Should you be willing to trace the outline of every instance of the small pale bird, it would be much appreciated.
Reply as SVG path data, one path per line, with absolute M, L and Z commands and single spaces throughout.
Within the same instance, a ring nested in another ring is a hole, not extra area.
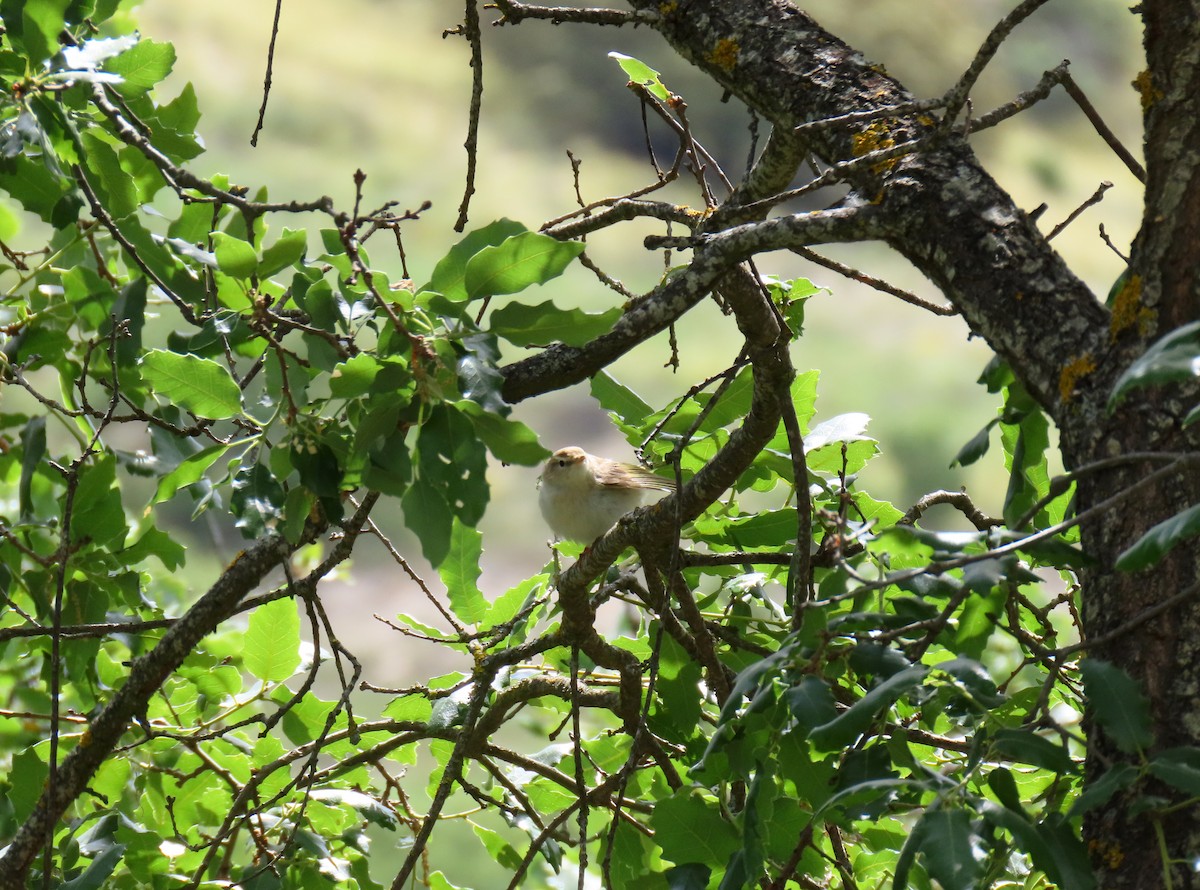
M 592 455 L 575 445 L 556 450 L 544 466 L 540 479 L 539 504 L 543 516 L 556 537 L 590 545 L 596 539 L 612 528 L 620 517 L 643 504 L 643 500 L 650 490 L 673 491 L 676 487 L 672 480 L 658 476 L 638 466 L 618 462 Z

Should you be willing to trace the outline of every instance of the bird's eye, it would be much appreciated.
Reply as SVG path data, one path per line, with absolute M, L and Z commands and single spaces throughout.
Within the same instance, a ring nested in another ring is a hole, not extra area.
M 557 463 L 560 467 L 564 467 L 567 466 L 567 460 L 565 459 L 560 458 Z

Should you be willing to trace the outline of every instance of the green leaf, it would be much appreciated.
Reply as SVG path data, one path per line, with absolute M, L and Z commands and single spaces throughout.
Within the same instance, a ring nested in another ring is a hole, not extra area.
M 7 796 L 12 806 L 13 815 L 17 821 L 22 822 L 30 815 L 42 792 L 48 776 L 48 766 L 38 755 L 34 748 L 30 747 L 12 756 L 8 779 L 10 786 Z
M 162 43 L 147 39 L 143 39 L 127 51 L 108 61 L 105 67 L 110 72 L 121 75 L 124 81 L 118 88 L 122 93 L 143 92 L 158 84 L 170 73 L 176 58 L 174 47 L 169 43 Z
M 265 278 L 293 265 L 304 255 L 307 245 L 307 233 L 303 230 L 295 230 L 285 227 L 281 231 L 280 237 L 271 245 L 263 250 L 262 259 L 258 267 L 259 276 Z
M 520 303 L 510 303 L 494 311 L 489 320 L 489 328 L 491 332 L 519 346 L 547 345 L 556 341 L 575 346 L 583 345 L 595 337 L 609 331 L 622 314 L 621 307 L 613 307 L 601 313 L 587 313 L 578 309 L 562 310 L 549 301 L 532 306 Z
M 922 831 L 922 842 L 919 847 L 929 875 L 940 883 L 943 890 L 973 890 L 977 887 L 986 853 L 978 835 L 973 828 L 969 813 L 964 810 L 937 810 L 924 813 L 918 830 Z
M 410 453 L 405 430 L 396 428 L 395 415 L 391 415 L 392 432 L 383 436 L 379 444 L 371 449 L 370 462 L 364 472 L 364 483 L 370 487 L 398 497 L 405 493 L 413 476 L 412 457 Z M 389 418 L 386 416 L 379 419 L 378 424 L 382 425 Z M 361 423 L 358 431 L 360 435 L 365 431 Z
M 742 420 L 749 411 L 753 399 L 754 375 L 748 365 L 740 371 L 719 394 L 715 403 L 705 394 L 699 398 L 699 402 L 707 409 L 707 413 L 699 429 L 709 432 L 738 423 Z
M 533 284 L 542 284 L 561 274 L 568 264 L 585 250 L 582 242 L 564 242 L 535 232 L 524 232 L 508 238 L 500 244 L 483 248 L 466 263 L 464 282 L 468 300 L 477 300 L 490 296 L 518 292 Z
M 5 2 L 0 8 L 9 36 L 17 46 L 23 45 L 31 61 L 36 67 L 54 55 L 58 50 L 57 34 L 65 27 L 64 16 L 69 0 L 43 0 L 43 2 Z
M 283 507 L 283 521 L 279 528 L 287 540 L 294 545 L 301 541 L 307 521 L 312 512 L 317 500 L 316 496 L 306 488 L 298 486 L 289 490 L 285 497 Z
M 536 434 L 522 422 L 499 416 L 484 409 L 474 402 L 465 399 L 454 403 L 460 412 L 468 417 L 480 439 L 494 456 L 503 463 L 534 467 L 549 457 L 551 452 L 541 445 Z
M 711 518 L 696 520 L 696 532 L 712 540 L 716 540 L 742 548 L 781 546 L 796 540 L 798 532 L 798 513 L 793 507 L 774 510 L 765 510 L 756 514 L 735 519 L 721 518 Z
M 1069 825 L 1057 816 L 1051 816 L 1041 823 L 1034 823 L 1011 811 L 985 800 L 979 808 L 986 822 L 1011 833 L 1018 848 L 1029 854 L 1035 866 L 1045 872 L 1050 881 L 1061 890 L 1094 890 L 1096 883 L 1086 849 Z
M 156 557 L 168 571 L 175 572 L 186 563 L 186 547 L 169 534 L 156 527 L 146 527 L 137 540 L 123 549 L 120 554 L 127 565 L 134 565 L 152 556 Z
M 179 489 L 195 483 L 204 477 L 204 473 L 228 450 L 229 446 L 224 444 L 218 444 L 209 447 L 183 460 L 176 468 L 160 479 L 156 492 L 150 502 L 150 506 L 169 500 Z
M 1079 663 L 1086 696 L 1097 722 L 1124 753 L 1132 753 L 1149 748 L 1154 742 L 1149 703 L 1140 686 L 1126 672 L 1111 664 L 1095 658 L 1087 658 Z
M 740 890 L 744 887 L 754 885 L 764 870 L 764 845 L 766 824 L 774 807 L 776 792 L 773 773 L 774 761 L 756 760 L 754 776 L 747 793 L 742 816 L 742 846 L 727 862 L 724 876 L 720 885 L 720 890 Z
M 993 426 L 998 423 L 998 419 L 993 419 L 969 440 L 959 451 L 952 460 L 949 466 L 952 468 L 969 466 L 977 461 L 988 452 L 990 441 L 990 433 Z
M 1006 698 L 998 692 L 995 682 L 981 663 L 971 658 L 960 657 L 936 664 L 936 670 L 948 673 L 970 697 L 974 701 L 984 708 L 994 708 L 1001 704 Z
M 59 885 L 59 890 L 100 890 L 121 861 L 126 847 L 120 844 L 112 844 L 94 858 L 83 872 L 72 880 Z
M 659 699 L 652 717 L 652 726 L 661 734 L 665 734 L 674 741 L 693 737 L 697 726 L 702 717 L 702 697 L 696 693 L 701 680 L 701 669 L 674 640 L 668 636 L 663 639 L 660 662 L 661 669 L 656 690 Z
M 259 462 L 243 468 L 235 475 L 232 485 L 233 490 L 230 500 L 230 511 L 236 518 L 235 524 L 246 537 L 257 538 L 274 526 L 283 515 L 285 496 L 282 486 L 268 467 Z
M 1151 773 L 1161 780 L 1193 797 L 1200 797 L 1200 749 L 1193 747 L 1180 747 L 1160 751 L 1150 760 L 1149 767 Z
M 7 204 L 0 203 L 0 240 L 9 241 L 16 237 L 21 229 L 21 220 Z
M 485 621 L 486 627 L 492 627 L 512 621 L 515 617 L 533 604 L 548 579 L 548 575 L 540 574 L 526 579 L 513 587 L 492 601 Z M 533 614 L 527 613 L 514 629 L 509 639 L 515 642 L 520 642 L 521 636 Z
M 1144 534 L 1132 545 L 1119 555 L 1115 564 L 1117 569 L 1123 571 L 1135 571 L 1155 565 L 1172 549 L 1181 542 L 1200 534 L 1200 504 L 1197 504 L 1157 524 Z
M 75 493 L 71 518 L 72 540 L 90 539 L 95 545 L 102 546 L 112 543 L 117 548 L 122 547 L 128 528 L 116 479 L 116 460 L 109 455 L 99 459 L 95 465 L 86 468 L 81 472 Z
M 1108 403 L 1109 413 L 1133 390 L 1140 387 L 1183 381 L 1200 375 L 1200 321 L 1195 321 L 1172 331 L 1152 345 L 1118 378 Z
M 612 888 L 633 888 L 644 885 L 647 877 L 654 869 L 651 863 L 660 868 L 662 864 L 654 853 L 654 841 L 645 837 L 639 830 L 633 828 L 623 820 L 614 820 L 616 831 L 607 831 L 607 842 L 602 845 L 603 855 L 611 859 Z M 559 865 L 547 856 L 552 867 L 558 872 Z
M 330 392 L 334 397 L 347 399 L 354 398 L 369 392 L 383 365 L 369 353 L 363 352 L 337 365 L 332 371 L 329 381 Z
M 155 238 L 139 221 L 137 216 L 131 216 L 123 222 L 121 230 L 136 253 L 139 265 L 144 264 L 170 287 L 177 296 L 194 305 L 200 305 L 209 297 L 199 277 L 182 262 L 170 243 L 164 243 Z
M 112 335 L 115 325 L 120 333 L 116 338 L 116 357 L 119 365 L 126 367 L 136 364 L 143 351 L 143 335 L 146 319 L 146 302 L 149 286 L 146 277 L 137 277 L 121 289 L 120 294 L 112 306 L 111 313 L 99 329 L 106 335 Z
M 390 830 L 395 830 L 398 821 L 394 812 L 373 797 L 353 789 L 331 788 L 322 788 L 311 791 L 311 797 L 324 803 L 348 806 L 357 812 L 367 821 Z
M 472 824 L 472 829 L 492 859 L 506 871 L 515 872 L 521 865 L 522 857 L 511 844 L 498 833 L 478 824 Z
M 855 442 L 866 439 L 865 432 L 870 420 L 869 415 L 857 411 L 836 416 L 813 427 L 804 437 L 804 447 L 806 454 L 828 445 Z
M 670 868 L 663 873 L 667 881 L 668 890 L 706 890 L 712 871 L 709 867 L 698 863 L 688 863 Z
M 138 207 L 138 192 L 134 180 L 121 168 L 116 151 L 106 142 L 92 132 L 85 132 L 81 138 L 86 154 L 86 164 L 105 210 L 116 220 L 121 220 L 133 213 Z
M 611 52 L 607 55 L 618 63 L 630 81 L 643 87 L 652 95 L 661 101 L 666 102 L 670 101 L 671 95 L 662 82 L 658 72 L 636 58 L 616 52 Z
M 430 890 L 464 890 L 464 888 L 453 884 L 439 871 L 435 871 L 429 877 L 428 886 Z
M 1024 809 L 1019 791 L 1011 770 L 1003 767 L 997 767 L 990 772 L 987 780 L 989 786 L 1003 805 L 1014 812 L 1024 815 Z
M 462 338 L 458 345 L 463 352 L 457 363 L 456 370 L 460 390 L 465 397 L 493 414 L 505 416 L 511 412 L 511 407 L 504 401 L 502 393 L 504 378 L 498 368 L 500 353 L 496 337 L 489 333 L 475 333 Z
M 920 664 L 897 673 L 874 687 L 848 709 L 831 721 L 815 728 L 808 735 L 816 751 L 833 751 L 846 747 L 867 729 L 878 713 L 895 702 L 906 692 L 921 683 L 930 670 Z
M 509 237 L 528 231 L 525 226 L 515 221 L 503 218 L 470 233 L 455 245 L 435 266 L 430 282 L 421 290 L 431 290 L 440 293 L 450 300 L 456 302 L 467 301 L 468 295 L 464 280 L 468 260 L 484 248 L 501 244 Z
M 897 649 L 873 643 L 862 642 L 857 644 L 851 652 L 848 661 L 849 666 L 858 674 L 886 678 L 912 666 L 910 661 Z
M 452 524 L 447 558 L 438 566 L 439 575 L 446 586 L 452 611 L 464 624 L 477 625 L 487 613 L 489 607 L 478 587 L 478 579 L 481 573 L 482 539 L 481 533 L 455 519 Z
M 21 447 L 22 461 L 18 492 L 20 514 L 23 519 L 33 514 L 32 487 L 33 478 L 36 473 L 47 450 L 47 441 L 44 415 L 29 420 L 21 431 Z
M 617 381 L 602 369 L 592 377 L 590 387 L 592 395 L 605 410 L 615 415 L 627 424 L 635 425 L 642 422 L 653 413 L 653 409 L 633 391 Z
M 1060 773 L 1074 772 L 1076 768 L 1066 749 L 1026 729 L 1005 728 L 998 730 L 992 740 L 993 747 L 997 755 L 1020 762 L 1027 763 Z
M 438 488 L 442 500 L 459 519 L 468 525 L 475 526 L 483 516 L 489 497 L 489 489 L 485 477 L 487 465 L 486 450 L 477 437 L 473 424 L 463 413 L 443 403 L 433 409 L 428 420 L 419 430 L 416 445 L 420 476 L 424 482 Z
M 837 717 L 836 703 L 831 690 L 825 681 L 815 676 L 805 676 L 799 684 L 790 688 L 785 692 L 784 697 L 790 711 L 800 729 L 806 730 L 829 723 Z
M 291 676 L 300 664 L 300 621 L 296 602 L 290 597 L 283 597 L 257 607 L 251 612 L 244 640 L 244 665 L 253 675 L 266 682 L 280 682 Z
M 802 433 L 807 434 L 809 429 L 809 425 L 815 413 L 817 394 L 817 386 L 819 379 L 819 370 L 810 370 L 796 375 L 790 388 L 790 397 L 793 404 Z M 782 441 L 786 442 L 786 433 Z
M 1106 805 L 1115 794 L 1131 786 L 1139 777 L 1139 769 L 1128 763 L 1118 763 L 1097 778 L 1090 780 L 1071 808 L 1068 817 L 1074 819 L 1090 811 Z
M 212 234 L 213 242 L 213 250 L 220 270 L 233 278 L 245 279 L 256 273 L 258 266 L 258 259 L 254 248 L 247 242 L 225 232 L 216 232 Z
M 242 412 L 241 391 L 228 370 L 214 361 L 187 354 L 180 354 L 163 350 L 151 350 L 144 355 L 140 363 L 143 377 L 153 390 L 175 404 L 199 417 L 215 419 L 228 419 Z
M 661 847 L 663 857 L 678 864 L 699 863 L 723 868 L 729 858 L 740 846 L 737 830 L 721 816 L 717 801 L 708 802 L 699 794 L 682 789 L 674 795 L 661 800 L 656 805 L 649 821 L 655 832 L 655 842 Z
M 1002 512 L 1002 516 L 1010 527 L 1015 526 L 1016 520 L 1027 512 L 1049 489 L 1049 475 L 1047 469 L 1046 453 L 1049 446 L 1049 424 L 1045 414 L 1037 408 L 1031 408 L 1023 413 L 1018 425 L 1001 424 L 1002 440 L 1010 457 L 1008 464 L 1010 476 Z M 1022 390 L 1011 397 L 1021 399 L 1026 397 Z
M 81 205 L 69 181 L 49 170 L 43 163 L 25 156 L 20 156 L 13 158 L 0 158 L 0 189 L 15 198 L 24 209 L 53 225 L 67 225 L 67 204 L 73 204 L 77 209 Z
M 404 492 L 401 501 L 405 525 L 417 535 L 425 559 L 434 567 L 440 566 L 448 554 L 454 517 L 438 488 L 422 477 L 416 481 Z

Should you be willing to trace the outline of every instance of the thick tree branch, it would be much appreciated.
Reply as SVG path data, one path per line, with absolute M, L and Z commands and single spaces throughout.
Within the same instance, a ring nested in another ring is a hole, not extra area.
M 505 377 L 503 396 L 510 404 L 582 381 L 671 324 L 709 295 L 723 274 L 743 256 L 747 256 L 755 250 L 753 226 L 749 226 L 724 240 L 718 235 L 712 246 L 702 243 L 686 271 L 673 277 L 629 309 L 609 332 L 580 347 L 557 344 L 532 357 L 507 366 L 501 370 Z M 788 231 L 788 244 L 809 244 L 856 241 L 871 237 L 873 213 L 859 208 L 839 208 L 784 219 L 767 228 L 767 232 Z
M 979 164 L 964 140 L 955 132 L 930 141 L 937 123 L 925 113 L 900 113 L 858 126 L 805 129 L 809 148 L 826 163 L 837 163 L 888 146 L 918 139 L 921 149 L 892 162 L 876 164 L 852 176 L 855 189 L 874 200 L 889 218 L 887 241 L 939 286 L 976 332 L 1013 365 L 1035 397 L 1058 419 L 1078 388 L 1103 383 L 1096 373 L 1109 347 L 1107 312 L 1046 243 L 1041 233 Z M 917 100 L 897 83 L 790 3 L 779 0 L 749 0 L 736 4 L 699 0 L 666 15 L 655 26 L 681 55 L 698 66 L 777 128 L 793 129 L 805 123 L 895 107 L 913 107 Z M 648 10 L 658 5 L 648 0 L 629 0 L 632 8 Z

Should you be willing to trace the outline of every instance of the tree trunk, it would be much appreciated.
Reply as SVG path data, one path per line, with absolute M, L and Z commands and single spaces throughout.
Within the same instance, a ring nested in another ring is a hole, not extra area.
M 1111 348 L 1105 362 L 1105 384 L 1150 343 L 1179 326 L 1200 317 L 1197 271 L 1200 261 L 1200 93 L 1200 6 L 1193 2 L 1150 0 L 1142 5 L 1148 67 L 1135 83 L 1142 96 L 1147 177 L 1143 222 L 1133 247 L 1127 285 L 1117 297 L 1110 325 Z M 1116 664 L 1140 681 L 1148 697 L 1156 750 L 1200 744 L 1200 606 L 1194 593 L 1200 567 L 1196 546 L 1179 546 L 1154 568 L 1126 574 L 1112 568 L 1118 554 L 1154 524 L 1200 501 L 1200 479 L 1194 469 L 1145 487 L 1083 528 L 1085 550 L 1099 562 L 1084 574 L 1084 618 L 1088 637 L 1103 641 L 1090 654 Z M 1181 792 L 1159 782 L 1131 790 L 1126 800 L 1092 813 L 1084 828 L 1104 888 L 1191 887 L 1200 850 L 1200 809 L 1193 805 L 1160 816 L 1164 806 L 1140 816 L 1128 816 L 1128 806 L 1144 795 L 1161 796 L 1169 807 L 1186 799 Z M 1195 389 L 1141 389 L 1111 418 L 1105 416 L 1106 389 L 1090 389 L 1077 412 L 1061 421 L 1065 454 L 1076 466 L 1117 453 L 1147 451 L 1168 454 L 1197 451 L 1197 428 L 1181 429 L 1181 420 L 1196 400 Z M 1097 503 L 1148 475 L 1147 464 L 1091 479 L 1080 488 L 1080 508 Z M 1087 776 L 1093 779 L 1122 754 L 1103 734 L 1091 733 Z M 1137 623 L 1138 616 L 1191 589 L 1194 594 L 1149 620 Z M 1158 850 L 1165 850 L 1172 864 L 1161 864 Z

